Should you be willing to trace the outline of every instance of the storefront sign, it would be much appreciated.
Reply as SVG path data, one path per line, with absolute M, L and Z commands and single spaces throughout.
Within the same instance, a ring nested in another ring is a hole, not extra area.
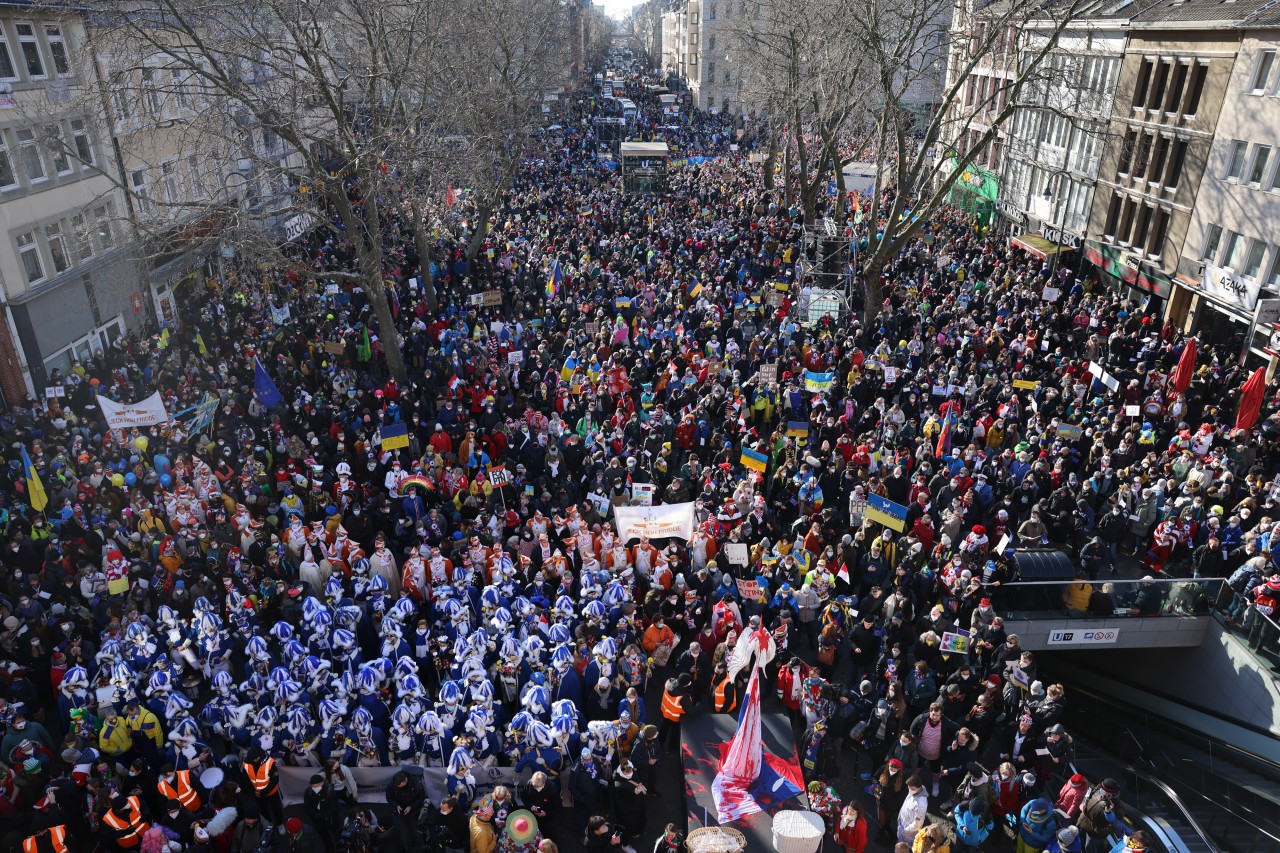
M 286 242 L 292 242 L 304 236 L 317 222 L 316 217 L 307 211 L 296 215 L 286 220 L 284 224 Z
M 996 202 L 996 209 L 1001 216 L 1013 224 L 1024 228 L 1028 219 L 1025 214 L 1010 202 L 1005 200 L 1001 200 Z
M 1280 324 L 1280 299 L 1259 299 L 1256 308 L 1255 325 L 1271 326 Z
M 1074 233 L 1056 227 L 1042 226 L 1041 233 L 1046 239 L 1064 246 L 1068 246 L 1072 248 L 1079 248 L 1081 244 L 1081 237 Z
M 1245 279 L 1226 268 L 1206 264 L 1201 281 L 1201 288 L 1207 295 L 1231 308 L 1252 312 L 1257 302 L 1261 283 L 1258 279 Z

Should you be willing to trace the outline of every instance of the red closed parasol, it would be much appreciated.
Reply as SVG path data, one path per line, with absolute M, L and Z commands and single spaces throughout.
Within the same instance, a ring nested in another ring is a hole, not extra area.
M 1241 430 L 1249 430 L 1258 420 L 1266 389 L 1265 368 L 1257 368 L 1242 387 L 1235 427 Z
M 1170 379 L 1171 384 L 1175 392 L 1182 393 L 1187 389 L 1194 374 L 1196 357 L 1196 342 L 1194 338 L 1187 341 L 1176 368 Z

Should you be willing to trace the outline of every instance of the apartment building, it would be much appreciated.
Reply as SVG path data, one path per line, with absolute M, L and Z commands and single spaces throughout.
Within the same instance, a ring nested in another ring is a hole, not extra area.
M 688 88 L 694 107 L 714 113 L 727 112 L 746 114 L 750 108 L 742 93 L 743 63 L 747 58 L 741 56 L 732 34 L 735 22 L 747 13 L 747 4 L 741 0 L 677 0 L 663 16 L 663 72 L 681 77 Z
M 1175 285 L 1190 295 L 1189 320 L 1195 330 L 1213 341 L 1237 341 L 1253 365 L 1273 362 L 1280 340 L 1273 325 L 1280 320 L 1280 238 L 1274 226 L 1280 219 L 1280 158 L 1276 151 L 1280 138 L 1280 14 L 1267 9 L 1242 21 L 1246 27 L 1218 118 L 1203 177 L 1178 264 Z
M 1230 5 L 1198 0 L 1165 0 L 1133 16 L 1114 103 L 1109 145 L 1101 167 L 1088 228 L 1096 243 L 1087 246 L 1086 256 L 1098 266 L 1103 281 L 1128 290 L 1135 299 L 1151 300 L 1177 325 L 1189 320 L 1194 292 L 1173 283 L 1209 158 L 1220 113 L 1241 42 L 1235 19 L 1256 12 L 1267 0 L 1241 0 Z
M 1106 147 L 1113 103 L 1127 39 L 1127 25 L 1134 4 L 1117 9 L 1115 0 L 1102 0 L 1080 11 L 1070 26 L 1059 34 L 1042 66 L 1043 71 L 1021 92 L 1011 120 L 997 208 L 1011 236 L 1027 238 L 1019 241 L 1024 248 L 1043 257 L 1049 252 L 1082 249 L 1103 153 Z M 1036 54 L 1049 46 L 1058 25 L 1052 17 L 1035 17 L 1024 23 L 1020 36 L 1024 50 Z
M 950 27 L 950 49 L 948 53 L 946 85 L 949 90 L 963 75 L 962 92 L 950 105 L 943 136 L 946 145 L 962 155 L 976 147 L 1009 103 L 1016 75 L 1019 29 L 1009 17 L 1005 4 L 1000 2 L 984 4 L 976 0 L 964 0 L 956 4 Z M 972 162 L 972 172 L 998 182 L 1007 144 L 1007 127 L 1000 126 L 992 142 L 981 149 Z
M 0 327 L 0 389 L 9 403 L 42 390 L 51 371 L 86 359 L 145 321 L 145 305 L 134 260 L 124 248 L 129 238 L 125 197 L 104 170 L 112 169 L 110 144 L 100 136 L 94 114 L 81 96 L 94 88 L 93 67 L 86 54 L 83 18 L 76 15 L 46 13 L 25 3 L 0 4 L 0 229 L 0 265 L 5 321 Z

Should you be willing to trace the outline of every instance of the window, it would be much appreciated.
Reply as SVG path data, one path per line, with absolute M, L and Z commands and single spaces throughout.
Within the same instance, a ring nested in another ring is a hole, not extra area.
M 170 74 L 172 90 L 175 104 L 179 110 L 185 111 L 189 111 L 191 108 L 190 98 L 187 90 L 185 74 L 180 69 L 171 69 Z
M 1196 114 L 1203 93 L 1208 71 L 1208 63 L 1201 62 L 1196 64 L 1189 89 L 1186 104 L 1182 112 L 1188 117 Z
M 2 137 L 0 137 L 0 188 L 11 188 L 17 185 L 18 183 L 7 145 L 4 142 Z
M 38 148 L 36 143 L 34 130 L 28 129 L 18 129 L 16 134 L 21 150 L 21 158 L 25 166 L 28 179 L 32 182 L 43 181 L 46 177 L 45 168 Z
M 139 212 L 144 215 L 150 215 L 153 211 L 153 204 L 149 194 L 146 170 L 134 170 L 131 174 L 131 185 L 136 199 L 137 199 Z
M 167 203 L 172 205 L 177 204 L 180 198 L 180 194 L 177 173 L 177 165 L 176 161 L 169 161 L 161 164 L 162 182 Z
M 1179 184 L 1182 169 L 1185 162 L 1187 147 L 1187 141 L 1182 139 L 1176 139 L 1173 144 L 1167 173 L 1163 182 L 1165 190 L 1169 191 L 1176 190 Z
M 68 174 L 73 170 L 68 156 L 62 130 L 58 125 L 50 125 L 45 127 L 45 137 L 55 172 L 60 175 Z
M 34 78 L 43 78 L 45 75 L 42 57 L 41 58 L 34 25 L 30 23 L 18 23 L 16 27 L 19 38 L 21 51 L 28 75 Z
M 111 88 L 111 97 L 116 120 L 126 120 L 132 118 L 134 114 L 134 106 L 133 99 L 129 90 L 129 84 L 127 78 L 121 74 L 115 78 L 115 82 Z
M 1258 145 L 1255 149 L 1251 166 L 1249 172 L 1248 183 L 1256 186 L 1260 186 L 1267 169 L 1271 147 L 1267 145 Z
M 1280 247 L 1277 248 L 1273 255 L 1270 267 L 1265 282 L 1268 287 L 1274 289 L 1280 287 Z
M 713 35 L 708 36 L 707 43 L 707 50 L 714 51 L 716 47 L 716 37 L 713 33 Z
M 1210 224 L 1204 247 L 1200 259 L 1206 261 L 1211 261 L 1215 258 L 1218 251 L 1223 231 L 1222 226 L 1215 224 Z
M 44 228 L 46 241 L 48 246 L 55 273 L 59 274 L 66 271 L 71 266 L 60 224 L 50 224 Z
M 28 283 L 33 284 L 45 278 L 43 267 L 33 232 L 27 232 L 17 237 L 17 243 L 21 260 L 24 268 Z
M 18 77 L 11 55 L 7 38 L 2 28 L 0 28 L 0 78 L 11 80 L 17 79 Z
M 1234 140 L 1231 149 L 1225 178 L 1229 180 L 1239 180 L 1244 170 L 1245 163 L 1248 146 L 1247 142 L 1239 140 Z
M 145 109 L 153 115 L 159 115 L 161 110 L 160 96 L 156 88 L 154 69 L 144 67 L 141 71 L 141 82 Z
M 1242 273 L 1244 277 L 1251 279 L 1257 278 L 1260 272 L 1263 259 L 1268 245 L 1262 240 L 1255 239 L 1251 241 L 1248 256 Z
M 1127 132 L 1125 140 L 1120 152 L 1120 158 L 1117 169 L 1118 175 L 1124 176 L 1129 173 L 1132 158 L 1138 142 L 1138 135 L 1137 131 L 1132 129 Z
M 47 41 L 55 72 L 59 76 L 68 76 L 71 72 L 68 51 L 59 26 L 46 24 L 44 27 Z
M 191 155 L 187 157 L 187 168 L 191 190 L 192 197 L 200 197 L 202 194 L 200 184 L 201 172 L 199 166 L 199 161 L 197 155 Z
M 715 4 L 711 4 L 708 8 L 707 15 L 707 20 L 709 21 L 716 20 L 717 14 L 717 9 Z
M 1252 94 L 1261 94 L 1265 92 L 1275 62 L 1276 50 L 1267 50 L 1260 53 L 1250 89 Z
M 93 149 L 85 121 L 76 119 L 71 121 L 71 126 L 73 133 L 76 155 L 83 167 L 91 167 L 94 163 Z
M 1103 234 L 1109 239 L 1114 238 L 1119 219 L 1122 201 L 1121 195 L 1113 195 L 1109 207 Z
M 112 212 L 111 205 L 100 205 L 93 210 L 99 245 L 104 252 L 114 246 L 114 238 L 112 230 L 111 216 Z
M 263 148 L 264 152 L 267 156 L 271 156 L 275 154 L 279 146 L 279 137 L 273 131 L 263 128 Z
M 81 264 L 94 256 L 91 230 L 88 225 L 86 214 L 82 212 L 70 217 L 70 226 L 74 252 L 74 259 L 76 264 Z
M 1220 265 L 1238 272 L 1243 262 L 1246 245 L 1246 239 L 1240 234 L 1236 232 L 1229 232 Z

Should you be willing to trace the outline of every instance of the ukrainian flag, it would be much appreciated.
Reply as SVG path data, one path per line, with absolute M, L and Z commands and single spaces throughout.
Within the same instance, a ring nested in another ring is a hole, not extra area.
M 768 462 L 768 457 L 764 454 L 744 446 L 741 452 L 740 462 L 747 468 L 758 472 L 763 473 L 767 470 Z
M 562 379 L 566 381 L 570 380 L 578 366 L 578 361 L 574 356 L 569 356 L 564 363 L 560 372 Z
M 867 497 L 866 517 L 872 521 L 883 525 L 899 532 L 904 531 L 907 508 L 879 495 L 872 494 Z
M 619 297 L 615 297 L 615 308 L 622 309 L 630 309 L 632 301 L 631 297 L 617 296 Z
M 808 439 L 810 426 L 808 421 L 795 421 L 787 423 L 786 436 L 806 440 Z
M 702 291 L 702 285 L 696 278 L 691 280 L 688 289 L 688 294 L 690 298 L 697 298 Z
M 826 391 L 830 389 L 834 382 L 835 375 L 833 371 L 823 372 L 818 372 L 807 370 L 805 372 L 805 384 L 806 390 L 817 392 Z
M 48 498 L 41 480 L 32 462 L 24 445 L 21 445 L 21 458 L 24 476 L 28 494 L 28 503 L 38 512 L 43 512 L 48 503 Z
M 564 277 L 560 262 L 556 260 L 548 279 L 546 287 L 546 293 L 549 298 L 554 298 L 562 285 L 563 285 Z

